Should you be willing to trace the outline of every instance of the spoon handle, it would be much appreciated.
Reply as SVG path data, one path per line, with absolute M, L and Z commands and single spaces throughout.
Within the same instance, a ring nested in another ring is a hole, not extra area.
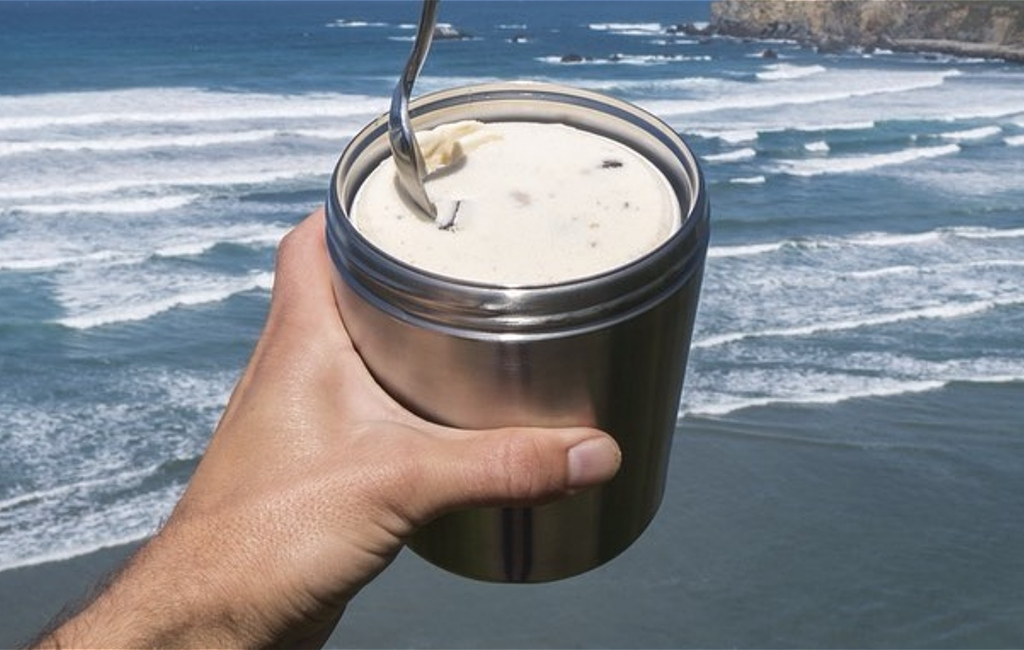
M 437 212 L 436 207 L 427 195 L 424 186 L 426 171 L 422 154 L 412 128 L 408 105 L 414 83 L 424 63 L 433 38 L 439 0 L 424 0 L 421 17 L 413 47 L 402 75 L 393 92 L 389 115 L 389 139 L 401 186 L 420 210 L 432 220 L 436 219 Z

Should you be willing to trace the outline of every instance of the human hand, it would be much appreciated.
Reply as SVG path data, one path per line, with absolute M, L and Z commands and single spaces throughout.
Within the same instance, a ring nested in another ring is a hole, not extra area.
M 487 431 L 456 430 L 426 422 L 401 407 L 374 381 L 353 346 L 335 307 L 322 211 L 317 211 L 286 236 L 280 247 L 272 299 L 266 326 L 191 482 L 163 529 L 139 551 L 113 583 L 89 606 L 45 639 L 43 645 L 150 647 L 163 646 L 319 646 L 328 638 L 347 604 L 361 588 L 387 566 L 413 531 L 445 511 L 469 506 L 538 504 L 607 480 L 619 469 L 619 449 L 609 435 L 589 428 L 535 429 L 518 427 Z

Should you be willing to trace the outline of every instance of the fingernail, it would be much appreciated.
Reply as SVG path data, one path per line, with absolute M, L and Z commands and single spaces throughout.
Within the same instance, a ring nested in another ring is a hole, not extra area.
M 588 487 L 608 480 L 617 472 L 621 461 L 621 453 L 618 447 L 612 439 L 607 437 L 589 438 L 569 449 L 568 456 L 568 473 L 567 482 L 569 487 L 574 488 Z

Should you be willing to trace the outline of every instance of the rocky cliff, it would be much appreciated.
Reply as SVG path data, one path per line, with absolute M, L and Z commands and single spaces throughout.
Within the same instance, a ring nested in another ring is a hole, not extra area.
M 907 51 L 937 52 L 1024 62 L 1024 1 L 875 0 L 722 0 L 712 3 L 711 31 L 719 34 L 745 37 L 786 39 L 814 45 L 824 51 L 834 51 L 850 47 L 883 48 Z

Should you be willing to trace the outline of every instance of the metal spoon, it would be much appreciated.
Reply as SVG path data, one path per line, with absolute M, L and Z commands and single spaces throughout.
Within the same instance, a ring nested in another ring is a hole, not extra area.
M 428 53 L 433 37 L 439 0 L 424 0 L 422 11 L 414 44 L 403 73 L 394 90 L 389 113 L 389 141 L 398 174 L 399 184 L 420 211 L 424 217 L 433 221 L 437 221 L 437 208 L 427 195 L 424 185 L 426 167 L 421 150 L 412 129 L 408 105 L 413 86 Z

